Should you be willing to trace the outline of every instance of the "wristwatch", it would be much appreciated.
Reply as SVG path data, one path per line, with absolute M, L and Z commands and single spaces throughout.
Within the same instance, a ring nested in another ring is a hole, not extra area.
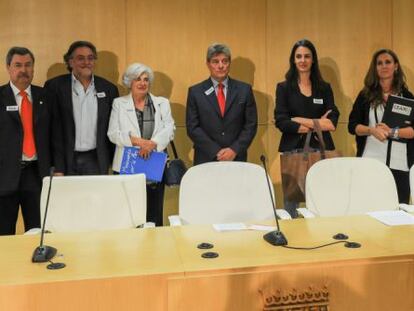
M 399 127 L 396 127 L 392 128 L 390 133 L 390 137 L 394 139 L 398 139 L 399 137 Z

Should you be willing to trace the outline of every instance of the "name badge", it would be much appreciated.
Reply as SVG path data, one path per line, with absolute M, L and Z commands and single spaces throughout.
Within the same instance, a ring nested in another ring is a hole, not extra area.
M 6 111 L 18 111 L 18 106 L 17 105 L 14 105 L 10 106 L 6 106 Z
M 106 96 L 105 92 L 99 92 L 96 94 L 98 98 L 105 98 Z
M 313 103 L 316 104 L 323 104 L 323 99 L 313 98 Z
M 214 93 L 214 89 L 215 88 L 211 87 L 209 89 L 204 92 L 207 96 L 211 94 L 213 91 Z

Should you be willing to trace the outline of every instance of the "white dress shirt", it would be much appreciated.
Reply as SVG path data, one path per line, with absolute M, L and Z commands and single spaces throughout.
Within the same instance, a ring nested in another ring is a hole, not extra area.
M 75 151 L 79 151 L 81 152 L 96 149 L 98 109 L 98 103 L 96 95 L 96 91 L 93 77 L 86 91 L 79 80 L 72 74 L 72 91 L 73 113 L 75 125 Z

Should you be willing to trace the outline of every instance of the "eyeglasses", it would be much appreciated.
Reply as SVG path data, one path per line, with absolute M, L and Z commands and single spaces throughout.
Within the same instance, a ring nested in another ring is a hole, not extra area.
M 79 55 L 75 57 L 74 56 L 74 60 L 78 62 L 92 62 L 96 59 L 94 55 L 82 56 L 84 55 Z

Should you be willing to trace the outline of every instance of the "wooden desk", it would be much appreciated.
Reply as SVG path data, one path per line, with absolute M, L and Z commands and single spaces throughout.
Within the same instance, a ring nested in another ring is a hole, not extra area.
M 47 234 L 44 244 L 56 247 L 63 257 L 56 257 L 53 261 L 66 263 L 67 267 L 61 270 L 48 270 L 45 263 L 31 264 L 31 255 L 39 240 L 39 236 L 17 236 L 0 238 L 0 247 L 2 251 L 0 257 L 0 311 L 6 311 L 88 310 L 139 310 L 139 305 L 144 310 L 167 310 L 167 281 L 170 276 L 183 275 L 182 264 L 169 228 L 125 230 L 68 234 Z
M 214 231 L 211 226 L 192 226 L 71 234 L 51 234 L 46 236 L 46 244 L 56 247 L 64 256 L 53 261 L 66 262 L 67 268 L 57 271 L 46 270 L 46 264 L 34 264 L 30 262 L 32 252 L 38 241 L 38 237 L 26 236 L 2 237 L 0 241 L 1 252 L 0 259 L 0 310 L 78 310 L 186 310 L 287 310 L 269 308 L 276 296 L 291 293 L 287 300 L 294 301 L 293 296 L 307 290 L 309 286 L 328 295 L 329 310 L 414 310 L 414 226 L 388 227 L 367 216 L 354 216 L 341 218 L 300 219 L 282 222 L 282 228 L 291 246 L 313 246 L 333 241 L 331 236 L 338 232 L 348 233 L 350 239 L 362 243 L 362 249 L 345 249 L 342 244 L 315 250 L 294 250 L 268 245 L 262 238 L 263 232 L 251 231 L 219 233 Z M 213 251 L 220 253 L 217 259 L 203 259 L 197 245 L 202 242 L 214 243 Z
M 264 299 L 276 294 L 279 289 L 284 294 L 306 291 L 311 286 L 321 290 L 324 286 L 329 294 L 329 310 L 414 310 L 413 291 L 414 293 L 414 226 L 388 227 L 367 216 L 356 216 L 340 218 L 299 219 L 291 221 L 282 221 L 282 228 L 291 246 L 314 246 L 331 242 L 334 234 L 340 232 L 349 234 L 351 240 L 363 243 L 360 249 L 349 249 L 340 244 L 315 250 L 295 250 L 271 246 L 262 239 L 263 233 L 255 231 L 218 233 L 209 227 L 196 228 L 191 226 L 173 228 L 173 230 L 186 273 L 184 277 L 179 276 L 169 282 L 169 310 L 263 310 Z M 219 253 L 219 258 L 207 260 L 200 257 L 201 251 L 194 247 L 201 242 L 209 242 L 215 245 L 213 250 Z

